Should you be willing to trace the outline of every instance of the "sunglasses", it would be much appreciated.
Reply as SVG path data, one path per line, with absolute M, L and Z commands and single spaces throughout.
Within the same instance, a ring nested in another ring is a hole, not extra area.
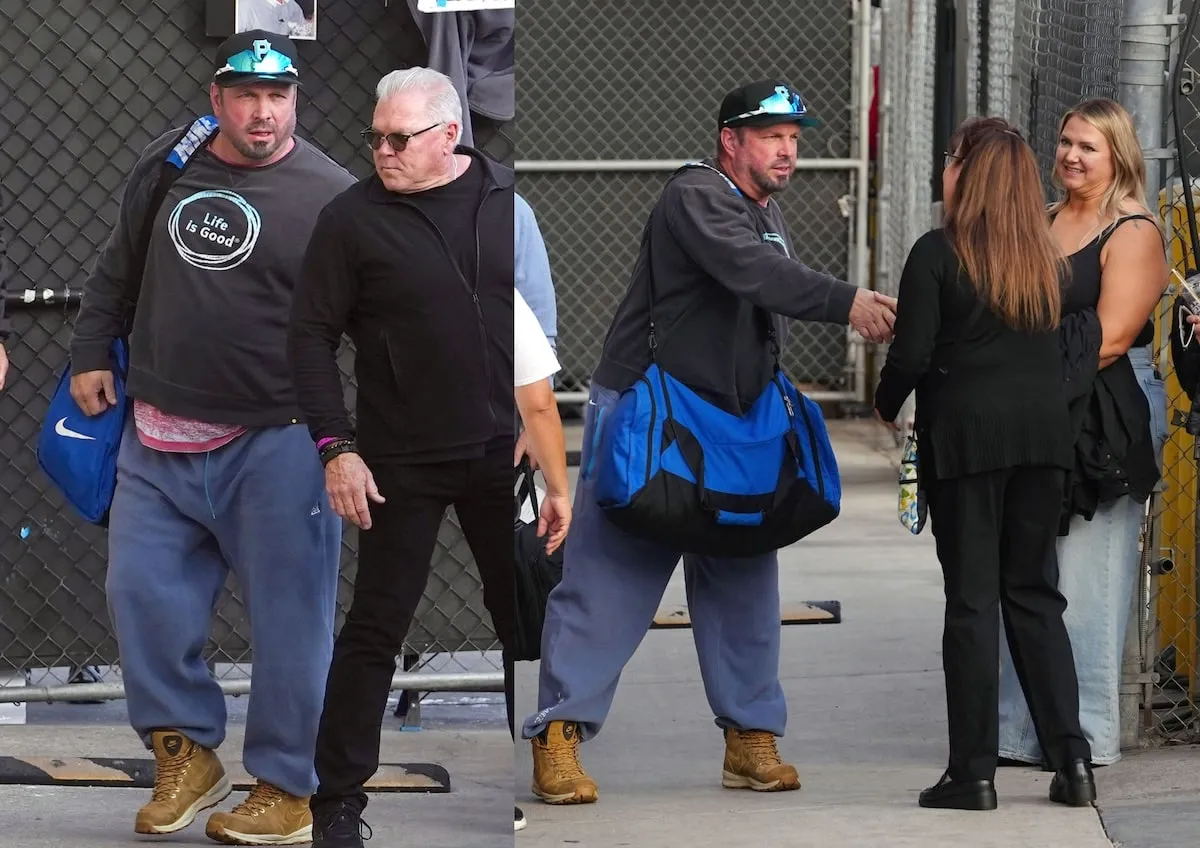
M 380 133 L 372 128 L 363 129 L 360 134 L 368 146 L 373 151 L 378 151 L 385 139 L 394 152 L 399 153 L 405 149 L 410 139 L 441 126 L 440 122 L 424 129 L 408 134 L 395 132 L 386 134 Z
M 782 86 L 777 86 L 774 93 L 760 101 L 757 109 L 728 118 L 724 123 L 729 123 L 763 115 L 785 115 L 801 117 L 807 114 L 807 109 L 799 94 Z
M 272 49 L 266 51 L 246 50 L 229 57 L 225 65 L 217 71 L 217 76 L 228 73 L 289 74 L 293 76 L 298 76 L 298 72 L 289 57 Z

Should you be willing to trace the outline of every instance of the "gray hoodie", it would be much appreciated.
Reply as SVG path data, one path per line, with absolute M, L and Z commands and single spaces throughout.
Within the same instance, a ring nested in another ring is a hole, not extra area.
M 779 207 L 772 199 L 765 208 L 739 193 L 709 159 L 703 167 L 684 168 L 670 178 L 645 227 L 631 282 L 610 326 L 594 377 L 596 384 L 620 391 L 635 383 L 651 362 L 648 340 L 650 283 L 653 276 L 657 356 L 660 366 L 697 393 L 731 413 L 740 414 L 754 402 L 771 378 L 773 360 L 768 346 L 765 313 L 771 313 L 781 345 L 786 336 L 787 318 L 846 325 L 857 287 L 810 268 L 798 260 Z

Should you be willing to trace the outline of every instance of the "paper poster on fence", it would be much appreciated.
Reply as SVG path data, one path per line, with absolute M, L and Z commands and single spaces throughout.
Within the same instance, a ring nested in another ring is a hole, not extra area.
M 299 40 L 315 40 L 317 28 L 317 10 L 318 0 L 236 0 L 236 32 L 256 29 L 263 30 Z
M 418 10 L 425 13 L 459 12 L 484 10 L 515 9 L 515 0 L 418 0 Z

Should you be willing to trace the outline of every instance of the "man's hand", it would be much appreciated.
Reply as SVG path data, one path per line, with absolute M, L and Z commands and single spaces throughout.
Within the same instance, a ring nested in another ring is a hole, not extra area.
M 9 369 L 9 361 L 6 349 L 0 343 L 0 391 L 5 387 L 7 374 Z
M 87 416 L 96 416 L 117 403 L 114 378 L 110 370 L 99 370 L 80 373 L 72 376 L 70 382 L 70 393 L 75 402 Z M 7 371 L 7 357 L 3 368 Z
M 326 487 L 332 506 L 338 515 L 350 521 L 363 530 L 369 530 L 372 525 L 368 502 L 384 503 L 385 499 L 379 492 L 371 472 L 358 453 L 342 453 L 334 458 L 325 466 Z
M 514 467 L 519 465 L 523 457 L 528 456 L 530 470 L 535 472 L 538 468 L 537 458 L 528 450 L 528 431 L 522 431 L 522 433 L 518 436 L 514 446 Z
M 896 300 L 883 294 L 860 288 L 856 293 L 849 315 L 849 325 L 869 342 L 882 343 L 890 340 L 895 319 Z
M 547 555 L 552 554 L 560 546 L 567 536 L 572 516 L 571 502 L 569 496 L 547 494 L 543 499 L 540 507 L 537 534 L 539 538 L 549 534 L 546 545 Z

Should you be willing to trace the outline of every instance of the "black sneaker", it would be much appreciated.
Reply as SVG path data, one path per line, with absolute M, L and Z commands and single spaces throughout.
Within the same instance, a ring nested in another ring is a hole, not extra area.
M 514 827 L 514 831 L 519 831 L 523 829 L 527 826 L 527 821 L 523 812 L 520 807 L 515 807 Z
M 363 839 L 370 840 L 373 834 L 369 826 L 362 821 L 360 811 L 355 807 L 345 802 L 313 811 L 313 833 L 312 848 L 365 848 Z

